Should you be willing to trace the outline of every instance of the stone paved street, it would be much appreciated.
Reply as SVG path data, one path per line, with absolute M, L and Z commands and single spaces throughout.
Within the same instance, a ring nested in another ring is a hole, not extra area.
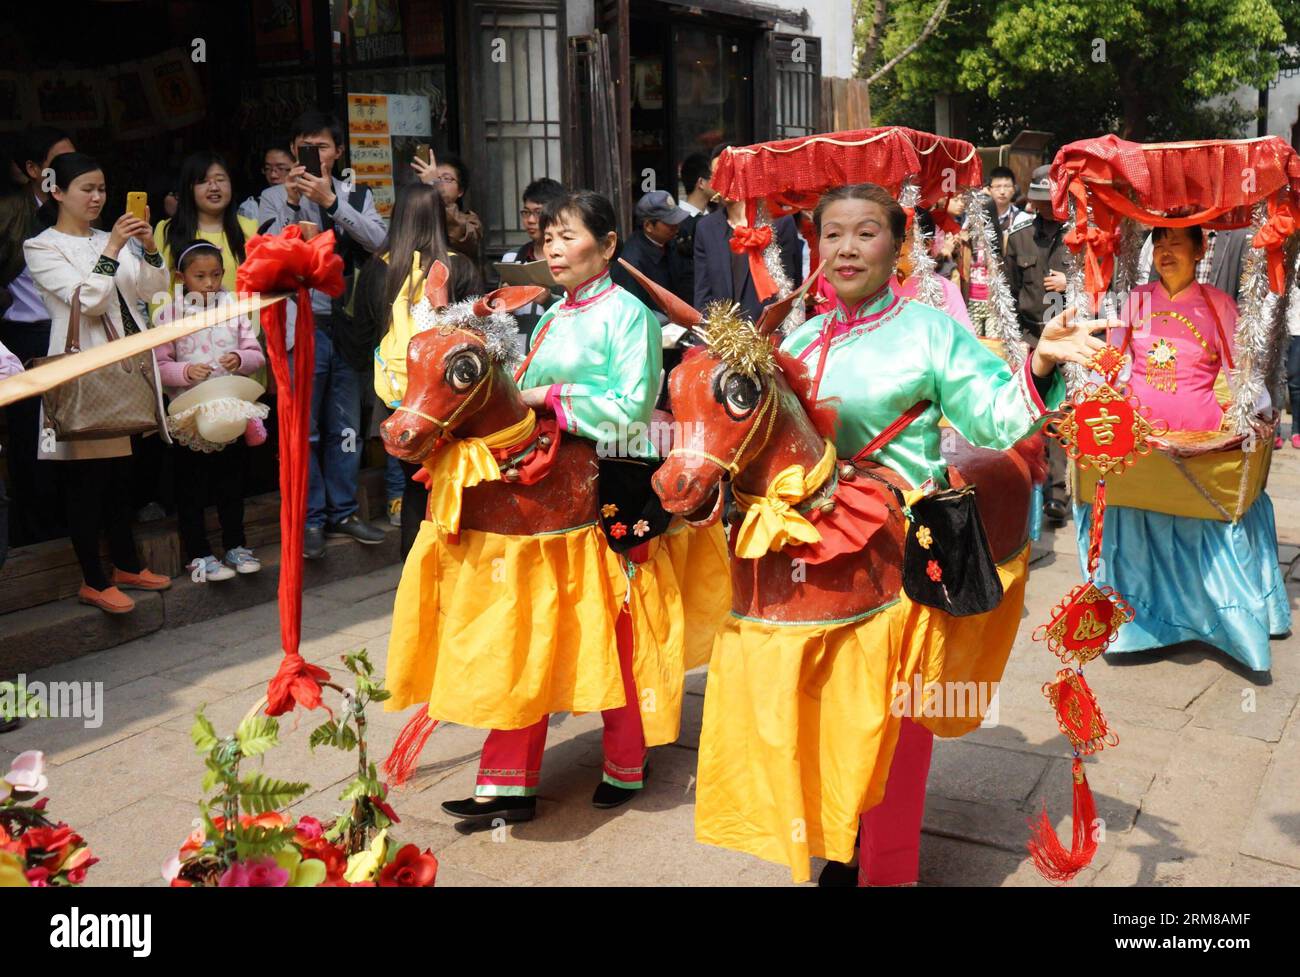
M 1107 836 L 1093 864 L 1076 885 L 1300 885 L 1300 638 L 1274 641 L 1271 679 L 1250 674 L 1213 649 L 1196 646 L 1096 663 L 1087 674 L 1121 742 L 1088 767 Z M 93 883 L 124 885 L 161 884 L 159 866 L 191 829 L 203 769 L 186 733 L 199 704 L 223 733 L 256 703 L 279 658 L 275 604 L 265 604 L 187 628 L 165 631 L 28 676 L 30 680 L 103 681 L 107 692 L 104 722 L 93 730 L 72 719 L 35 720 L 0 739 L 0 770 L 21 750 L 42 749 L 50 762 L 52 811 L 82 832 L 103 861 L 90 873 Z M 588 801 L 600 767 L 600 716 L 553 719 L 537 821 L 494 832 L 463 834 L 439 810 L 440 801 L 469 795 L 482 732 L 453 726 L 435 731 L 414 781 L 392 797 L 402 820 L 399 838 L 432 848 L 442 863 L 438 883 L 460 885 L 788 885 L 787 869 L 693 842 L 693 778 L 704 687 L 703 672 L 689 676 L 681 740 L 654 752 L 652 779 L 642 797 L 614 812 L 595 811 Z M 923 885 L 1043 885 L 1024 853 L 1028 819 L 1046 803 L 1060 830 L 1069 830 L 1069 750 L 1040 691 L 1058 662 L 1028 635 L 1079 577 L 1071 528 L 1041 540 L 1031 577 L 1029 607 L 1001 689 L 999 724 L 957 741 L 937 742 L 929 785 L 921 870 Z M 305 598 L 303 655 L 343 676 L 339 654 L 368 647 L 381 669 L 398 566 L 309 590 Z M 314 786 L 296 808 L 318 816 L 333 813 L 353 759 L 328 749 L 311 756 L 306 743 L 316 717 L 284 720 L 283 745 L 266 756 L 267 773 Z M 1275 502 L 1292 607 L 1300 594 L 1300 453 L 1287 448 L 1276 456 L 1268 489 Z M 372 755 L 385 756 L 406 716 L 374 712 Z

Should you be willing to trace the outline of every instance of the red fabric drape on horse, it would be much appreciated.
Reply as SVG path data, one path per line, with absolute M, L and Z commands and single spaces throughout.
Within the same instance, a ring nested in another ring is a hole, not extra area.
M 901 127 L 884 127 L 801 137 L 727 149 L 720 156 L 711 184 L 726 198 L 734 200 L 764 199 L 772 215 L 813 208 L 822 192 L 834 186 L 865 182 L 878 183 L 897 195 L 903 182 L 910 177 L 920 186 L 920 204 L 927 207 L 961 189 L 982 184 L 981 162 L 972 143 Z
M 314 369 L 314 321 L 309 290 L 316 289 L 337 298 L 343 291 L 343 261 L 334 251 L 334 231 L 319 234 L 310 241 L 303 240 L 299 226 L 290 224 L 280 235 L 256 235 L 246 245 L 247 258 L 237 271 L 237 292 L 297 291 L 297 312 L 292 375 L 287 344 L 287 309 L 283 302 L 262 311 L 261 318 L 277 388 L 280 441 L 279 464 L 281 491 L 281 562 L 278 596 L 282 645 L 285 655 L 279 670 L 268 685 L 266 714 L 278 716 L 300 704 L 311 710 L 321 704 L 320 682 L 329 678 L 327 671 L 306 662 L 299 654 L 302 600 L 303 537 L 306 513 L 311 392 Z
M 1070 199 L 1076 204 L 1075 227 L 1067 234 L 1066 243 L 1074 251 L 1084 250 L 1088 289 L 1095 294 L 1106 290 L 1111 280 L 1119 219 L 1125 216 L 1154 226 L 1188 226 L 1196 223 L 1215 230 L 1250 226 L 1252 206 L 1266 200 L 1270 218 L 1251 243 L 1268 251 L 1271 287 L 1280 293 L 1285 240 L 1295 231 L 1300 209 L 1300 157 L 1290 145 L 1278 136 L 1241 140 L 1211 140 L 1158 144 L 1136 144 L 1111 135 L 1071 143 L 1061 148 L 1052 164 L 1053 206 L 1057 217 L 1068 222 Z M 1094 227 L 1087 224 L 1087 209 L 1091 206 Z

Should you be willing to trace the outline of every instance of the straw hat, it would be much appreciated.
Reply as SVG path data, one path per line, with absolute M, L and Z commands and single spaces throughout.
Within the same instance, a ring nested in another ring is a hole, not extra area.
M 243 434 L 249 420 L 253 418 L 264 419 L 269 415 L 269 406 L 255 402 L 264 392 L 264 387 L 248 377 L 233 375 L 224 375 L 207 379 L 175 398 L 168 407 L 168 427 L 174 439 L 196 450 L 210 452 L 219 450 Z

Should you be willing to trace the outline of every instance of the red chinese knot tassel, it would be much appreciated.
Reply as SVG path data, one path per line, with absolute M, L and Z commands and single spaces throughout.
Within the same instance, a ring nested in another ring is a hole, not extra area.
M 1035 866 L 1044 879 L 1058 885 L 1068 883 L 1090 864 L 1098 848 L 1095 826 L 1097 821 L 1095 802 L 1084 771 L 1082 757 L 1075 756 L 1072 764 L 1073 786 L 1073 828 L 1071 849 L 1067 852 L 1060 842 L 1045 807 L 1037 820 L 1030 822 L 1032 834 L 1027 846 Z

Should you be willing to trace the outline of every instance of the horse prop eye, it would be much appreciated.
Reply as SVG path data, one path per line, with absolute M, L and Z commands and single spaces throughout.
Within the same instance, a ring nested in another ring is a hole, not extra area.
M 484 373 L 485 365 L 483 358 L 479 352 L 471 349 L 462 351 L 456 354 L 449 360 L 446 370 L 446 378 L 449 385 L 457 392 L 464 392 L 480 380 Z
M 759 382 L 753 377 L 743 373 L 731 372 L 723 377 L 720 387 L 724 404 L 729 414 L 736 419 L 740 419 L 748 415 L 757 406 L 761 391 Z

